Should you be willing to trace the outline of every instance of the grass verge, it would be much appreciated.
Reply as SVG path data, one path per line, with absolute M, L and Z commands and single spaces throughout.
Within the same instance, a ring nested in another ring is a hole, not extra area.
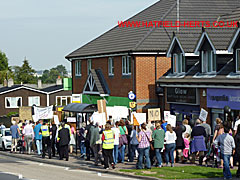
M 208 178 L 216 178 L 223 177 L 223 173 L 222 169 L 212 168 L 208 167 L 194 166 L 186 166 L 182 167 L 167 167 L 157 168 L 153 168 L 149 170 L 143 170 L 145 169 L 139 170 L 134 169 L 132 170 L 128 170 L 124 169 L 120 170 L 122 172 L 133 173 L 136 175 L 147 176 L 159 178 L 164 179 L 189 179 Z M 234 175 L 236 174 L 236 170 L 231 170 L 233 176 Z

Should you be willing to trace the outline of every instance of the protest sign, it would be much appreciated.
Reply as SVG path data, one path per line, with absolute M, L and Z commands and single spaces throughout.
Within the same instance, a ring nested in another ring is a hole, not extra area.
M 160 108 L 155 108 L 153 109 L 148 109 L 148 120 L 154 121 L 161 120 L 161 117 Z
M 207 119 L 208 112 L 204 109 L 202 107 L 201 110 L 199 118 L 201 121 L 206 121 Z

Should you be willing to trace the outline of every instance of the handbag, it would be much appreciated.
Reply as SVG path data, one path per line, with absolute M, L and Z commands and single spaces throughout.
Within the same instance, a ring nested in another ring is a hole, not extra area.
M 120 136 L 121 139 L 122 137 L 122 143 L 125 145 L 129 144 L 128 143 L 128 142 L 125 130 L 123 129 L 125 128 L 122 128 L 125 133 L 125 134 Z
M 143 131 L 146 136 L 148 140 L 150 145 L 150 149 L 153 150 L 154 150 L 154 148 L 146 133 Z

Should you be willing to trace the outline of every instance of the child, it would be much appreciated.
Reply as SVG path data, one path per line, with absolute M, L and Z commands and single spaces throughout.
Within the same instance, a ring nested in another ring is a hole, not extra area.
M 183 156 L 187 159 L 188 158 L 189 150 L 189 146 L 190 140 L 189 142 L 190 134 L 186 133 L 184 136 L 184 143 L 185 147 L 183 151 Z

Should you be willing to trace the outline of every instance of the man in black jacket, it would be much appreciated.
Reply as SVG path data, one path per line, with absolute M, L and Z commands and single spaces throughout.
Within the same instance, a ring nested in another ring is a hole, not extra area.
M 51 129 L 50 130 L 52 133 L 51 144 L 52 152 L 52 156 L 55 157 L 56 145 L 56 137 L 57 127 L 55 123 L 53 123 Z
M 68 151 L 68 147 L 70 140 L 70 136 L 69 129 L 64 127 L 65 125 L 65 124 L 63 121 L 61 124 L 62 128 L 63 129 L 59 130 L 58 135 L 59 139 L 60 153 L 59 151 L 60 160 L 63 160 L 63 157 L 66 157 L 66 161 L 68 161 L 69 157 Z

